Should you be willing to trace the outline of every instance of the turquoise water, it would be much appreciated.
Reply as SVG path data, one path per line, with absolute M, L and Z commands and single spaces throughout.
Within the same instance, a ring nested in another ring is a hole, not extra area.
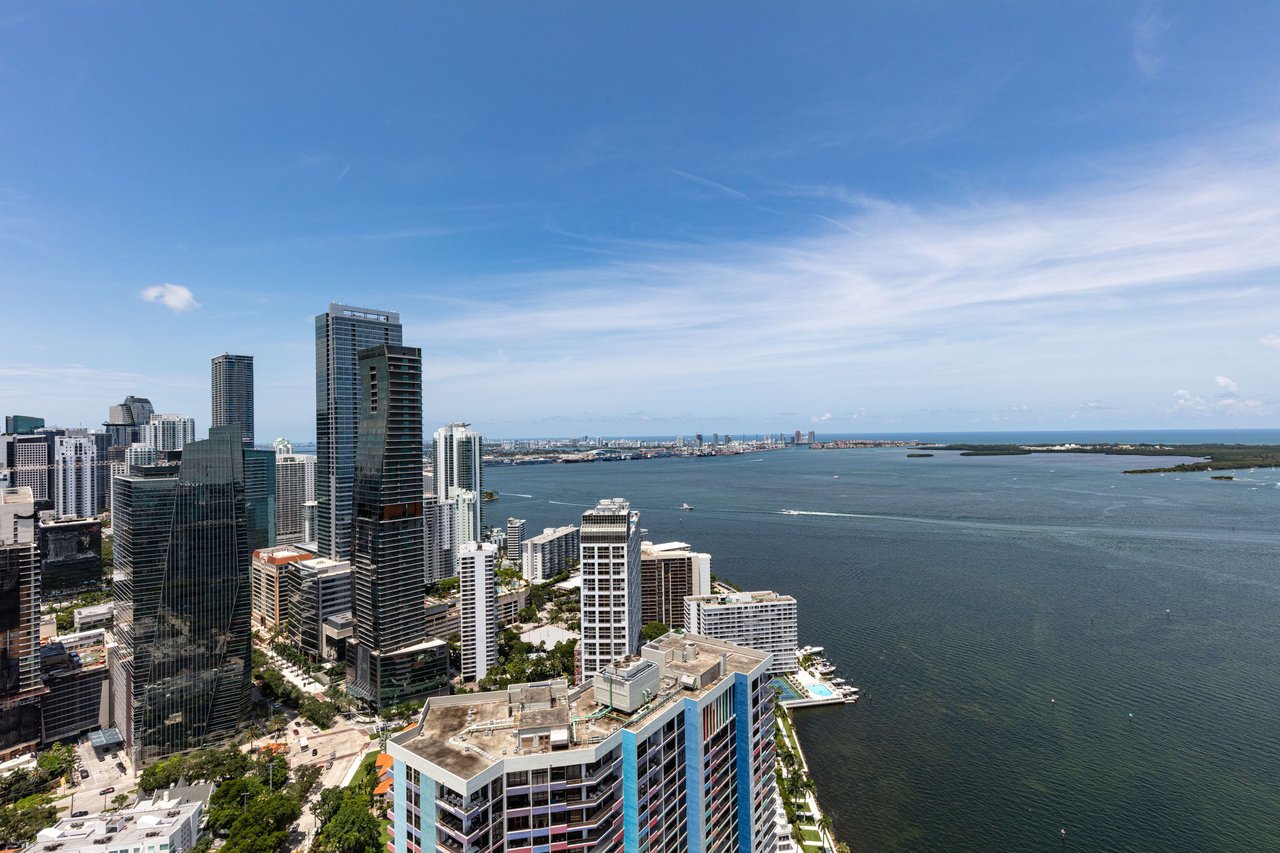
M 810 694 L 819 698 L 828 698 L 834 695 L 832 691 L 824 685 L 818 684 L 813 684 L 807 688 Z
M 682 540 L 712 554 L 712 571 L 745 587 L 794 593 L 800 601 L 800 643 L 822 646 L 841 674 L 865 693 L 858 703 L 797 711 L 797 724 L 824 804 L 855 851 L 1059 851 L 1061 828 L 1068 828 L 1068 849 L 1119 851 L 1280 851 L 1280 471 L 1237 472 L 1236 481 L 1212 481 L 1205 475 L 1125 476 L 1130 458 L 1095 456 L 960 457 L 950 453 L 909 460 L 901 450 L 813 451 L 798 449 L 743 457 L 496 468 L 486 472 L 491 487 L 534 497 L 506 496 L 487 507 L 490 518 L 526 517 L 532 529 L 569 522 L 600 497 L 629 496 L 654 541 Z

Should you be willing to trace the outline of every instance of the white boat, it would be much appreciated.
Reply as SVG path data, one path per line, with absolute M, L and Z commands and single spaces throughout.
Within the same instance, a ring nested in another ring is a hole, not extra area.
M 680 509 L 686 511 L 690 511 L 693 509 L 690 505 L 686 503 L 682 503 L 682 505 Z
M 839 677 L 831 679 L 831 683 L 837 685 L 841 685 L 846 683 L 845 679 Z
M 839 479 L 839 475 L 833 475 L 833 479 Z

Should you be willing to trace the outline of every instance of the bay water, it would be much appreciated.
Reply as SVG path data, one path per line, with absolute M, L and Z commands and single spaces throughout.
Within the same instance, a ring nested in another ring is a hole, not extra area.
M 1238 471 L 1232 481 L 1212 481 L 1208 474 L 1124 475 L 1123 469 L 1155 465 L 1150 458 L 1068 454 L 972 458 L 940 451 L 930 458 L 908 458 L 904 449 L 812 450 L 797 448 L 731 457 L 487 468 L 486 481 L 502 497 L 486 506 L 487 523 L 525 517 L 530 533 L 570 522 L 604 496 L 629 498 L 652 542 L 681 541 L 712 555 L 712 571 L 746 589 L 772 589 L 798 597 L 801 644 L 822 645 L 843 676 L 865 693 L 858 705 L 798 711 L 798 726 L 824 808 L 831 812 L 838 836 L 860 851 L 1280 851 L 1280 470 Z

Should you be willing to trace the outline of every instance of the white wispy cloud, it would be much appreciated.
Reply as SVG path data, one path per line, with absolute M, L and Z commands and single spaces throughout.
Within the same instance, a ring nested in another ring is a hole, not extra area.
M 1223 375 L 1218 375 L 1214 377 L 1215 384 L 1219 387 L 1233 393 L 1238 391 L 1238 383 Z
M 444 395 L 478 377 L 510 371 L 538 395 L 573 391 L 587 381 L 607 395 L 613 379 L 643 365 L 645 381 L 691 405 L 699 397 L 738 399 L 742 392 L 770 395 L 771 407 L 808 407 L 824 388 L 858 391 L 884 374 L 908 375 L 910 382 L 875 399 L 877 411 L 906 405 L 906 395 L 941 394 L 935 404 L 954 407 L 985 369 L 1009 377 L 1037 412 L 1047 411 L 1038 395 L 1052 393 L 1046 375 L 1077 382 L 1061 390 L 1063 416 L 1103 389 L 1116 394 L 1114 360 L 1140 358 L 1142 346 L 1182 358 L 1215 340 L 1235 343 L 1240 324 L 1280 308 L 1280 293 L 1266 284 L 1280 268 L 1280 148 L 1274 128 L 1253 128 L 1246 144 L 1227 139 L 1177 154 L 1108 163 L 1101 179 L 1065 181 L 1070 189 L 1021 198 L 973 198 L 948 205 L 867 204 L 831 213 L 847 226 L 764 243 L 615 243 L 610 262 L 452 283 L 455 291 L 496 295 L 472 307 L 463 305 L 406 329 L 406 339 L 427 343 L 429 378 Z M 502 328 L 505 359 L 472 345 Z M 1172 386 L 1188 370 L 1170 361 L 1155 366 Z M 1143 404 L 1158 414 L 1168 401 L 1149 395 Z
M 139 296 L 143 301 L 161 304 L 176 312 L 184 312 L 200 307 L 191 290 L 185 286 L 179 284 L 165 283 L 146 287 L 139 292 Z
M 829 421 L 833 419 L 833 414 L 830 412 L 825 412 L 824 414 L 811 416 L 810 420 L 814 423 L 825 422 Z
M 1160 39 L 1170 26 L 1170 21 L 1162 15 L 1155 6 L 1146 6 L 1133 25 L 1133 39 L 1132 52 L 1134 60 L 1142 74 L 1151 80 L 1158 77 L 1164 66 L 1164 57 L 1160 50 Z
M 1258 340 L 1262 345 L 1273 349 L 1280 350 L 1280 335 L 1270 334 L 1262 337 Z

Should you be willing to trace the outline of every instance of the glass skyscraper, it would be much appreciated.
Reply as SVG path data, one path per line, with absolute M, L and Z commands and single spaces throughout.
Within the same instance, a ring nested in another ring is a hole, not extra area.
M 246 519 L 244 454 L 238 425 L 211 429 L 209 439 L 187 443 L 180 462 L 136 467 L 114 481 L 116 636 L 120 651 L 112 663 L 116 719 L 136 764 L 179 751 L 221 742 L 233 735 L 249 711 L 251 667 L 249 541 Z
M 379 709 L 447 687 L 447 648 L 442 641 L 427 641 L 423 606 L 425 594 L 422 454 L 422 374 L 420 349 L 383 344 L 360 352 L 358 362 L 362 399 L 356 467 L 352 557 L 354 636 L 349 646 L 351 692 Z
M 254 447 L 254 365 L 253 356 L 224 353 L 211 359 L 211 377 L 212 409 L 211 426 L 215 427 L 236 424 L 240 425 L 242 430 L 242 441 L 247 448 Z
M 356 436 L 360 413 L 360 378 L 357 371 L 357 355 L 361 350 L 382 344 L 397 345 L 402 344 L 402 327 L 397 313 L 332 303 L 326 312 L 315 317 L 316 345 L 316 413 L 317 465 L 316 469 L 317 537 L 320 553 L 333 559 L 350 559 L 353 491 L 355 475 Z
M 277 505 L 276 482 L 276 453 L 272 450 L 259 450 L 246 447 L 244 451 L 244 461 L 246 516 L 250 551 L 274 546 L 276 542 L 276 521 Z

